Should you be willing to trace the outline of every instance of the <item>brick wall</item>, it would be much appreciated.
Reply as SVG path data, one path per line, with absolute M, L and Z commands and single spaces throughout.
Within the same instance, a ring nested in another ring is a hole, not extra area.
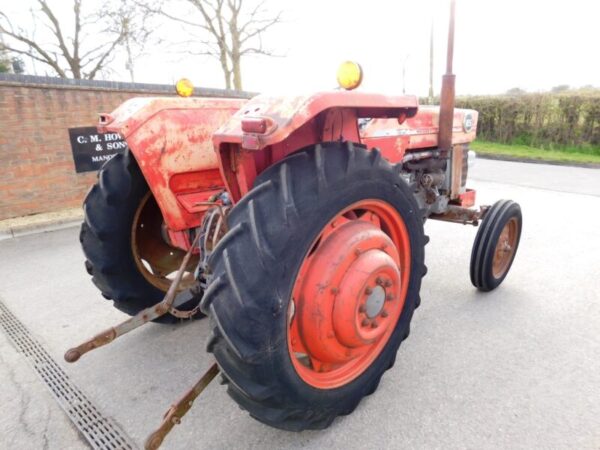
M 173 86 L 77 80 L 66 80 L 44 77 L 9 75 L 0 75 L 0 220 L 8 218 L 80 206 L 85 194 L 97 177 L 93 172 L 76 174 L 67 131 L 71 127 L 95 125 L 98 112 L 110 112 L 126 99 L 136 96 L 161 95 L 173 95 Z M 212 89 L 201 89 L 196 95 L 217 97 L 230 96 L 244 96 L 243 93 Z

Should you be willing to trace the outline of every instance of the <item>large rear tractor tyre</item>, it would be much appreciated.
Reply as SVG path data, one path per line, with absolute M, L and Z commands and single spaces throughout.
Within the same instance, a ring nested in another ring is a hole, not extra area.
M 504 280 L 510 269 L 516 254 L 520 240 L 522 227 L 522 214 L 519 204 L 509 200 L 500 200 L 493 205 L 486 214 L 478 230 L 472 250 L 470 266 L 470 276 L 472 284 L 480 290 L 486 292 L 497 288 Z
M 363 397 L 375 391 L 384 372 L 393 366 L 398 348 L 407 336 L 414 309 L 418 306 L 421 277 L 425 274 L 423 220 L 410 188 L 376 149 L 372 151 L 353 143 L 327 143 L 304 149 L 280 161 L 258 176 L 252 190 L 238 202 L 229 215 L 230 230 L 216 246 L 208 261 L 210 280 L 201 305 L 202 310 L 210 316 L 212 327 L 207 349 L 214 354 L 227 382 L 229 395 L 254 418 L 273 427 L 295 431 L 326 428 L 337 416 L 351 413 Z
M 93 281 L 105 298 L 113 301 L 115 307 L 126 314 L 134 315 L 162 300 L 171 282 L 172 275 L 178 269 L 185 252 L 166 243 L 161 234 L 162 215 L 134 158 L 128 153 L 118 154 L 105 164 L 98 174 L 98 181 L 90 190 L 83 204 L 85 218 L 80 231 L 80 239 L 86 259 L 85 266 Z M 180 309 L 189 310 L 198 304 L 198 294 L 194 297 L 189 293 L 194 284 L 193 271 L 198 259 L 193 257 L 189 268 L 190 272 L 185 274 L 181 285 L 182 291 L 187 290 L 191 300 L 181 305 Z M 175 317 L 166 314 L 156 321 L 165 323 L 176 322 Z

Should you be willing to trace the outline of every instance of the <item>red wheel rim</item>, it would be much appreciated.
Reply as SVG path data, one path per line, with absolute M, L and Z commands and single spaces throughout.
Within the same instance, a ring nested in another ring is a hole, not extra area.
M 320 232 L 303 261 L 294 285 L 288 312 L 288 348 L 294 368 L 305 383 L 321 389 L 331 389 L 345 385 L 363 373 L 381 353 L 392 335 L 403 310 L 410 276 L 410 243 L 409 234 L 403 219 L 394 207 L 381 200 L 369 199 L 353 204 L 336 215 Z
M 492 274 L 497 279 L 501 278 L 506 273 L 515 254 L 518 236 L 518 224 L 517 220 L 514 216 L 506 224 L 502 230 L 494 250 L 494 254 L 492 264 Z
M 142 275 L 150 284 L 166 293 L 169 288 L 185 254 L 183 250 L 169 245 L 163 237 L 162 232 L 163 219 L 162 214 L 152 194 L 148 192 L 141 201 L 134 215 L 131 233 L 131 249 L 134 262 Z M 192 286 L 195 280 L 193 272 L 200 257 L 193 255 L 188 265 L 185 273 L 178 288 L 178 292 L 187 289 Z

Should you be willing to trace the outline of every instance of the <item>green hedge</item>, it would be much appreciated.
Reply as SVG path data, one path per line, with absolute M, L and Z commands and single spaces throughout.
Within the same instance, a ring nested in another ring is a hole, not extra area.
M 559 149 L 565 147 L 587 149 L 596 149 L 600 147 L 600 91 L 594 90 L 589 92 L 571 91 L 556 93 L 547 93 L 493 96 L 474 96 L 457 98 L 456 103 L 457 107 L 479 110 L 478 137 L 484 140 L 509 144 L 522 144 L 542 148 Z
M 600 155 L 600 89 L 584 89 L 550 93 L 522 93 L 515 95 L 481 96 L 457 97 L 456 107 L 479 110 L 479 118 L 477 136 L 482 140 L 507 144 L 518 144 L 549 149 L 574 149 L 589 150 Z M 427 98 L 421 98 L 421 104 L 427 104 Z M 433 103 L 439 103 L 437 97 Z

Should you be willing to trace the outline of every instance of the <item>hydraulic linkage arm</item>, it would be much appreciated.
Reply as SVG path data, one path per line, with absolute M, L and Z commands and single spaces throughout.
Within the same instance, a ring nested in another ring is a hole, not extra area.
M 193 249 L 197 246 L 200 236 L 199 232 L 183 259 L 179 269 L 163 300 L 157 304 L 142 311 L 133 317 L 113 327 L 107 329 L 81 344 L 68 350 L 64 356 L 65 360 L 70 363 L 76 362 L 86 353 L 110 343 L 121 336 L 167 313 L 171 314 L 181 319 L 190 318 L 197 313 L 199 306 L 189 311 L 178 310 L 175 303 L 177 290 L 190 259 Z M 145 449 L 152 450 L 159 448 L 166 436 L 176 424 L 180 423 L 182 418 L 192 406 L 194 401 L 216 376 L 220 372 L 217 363 L 213 362 L 210 367 L 194 385 L 191 389 L 167 410 L 160 426 L 150 434 L 145 443 Z M 177 303 L 183 303 L 189 299 L 185 298 Z

